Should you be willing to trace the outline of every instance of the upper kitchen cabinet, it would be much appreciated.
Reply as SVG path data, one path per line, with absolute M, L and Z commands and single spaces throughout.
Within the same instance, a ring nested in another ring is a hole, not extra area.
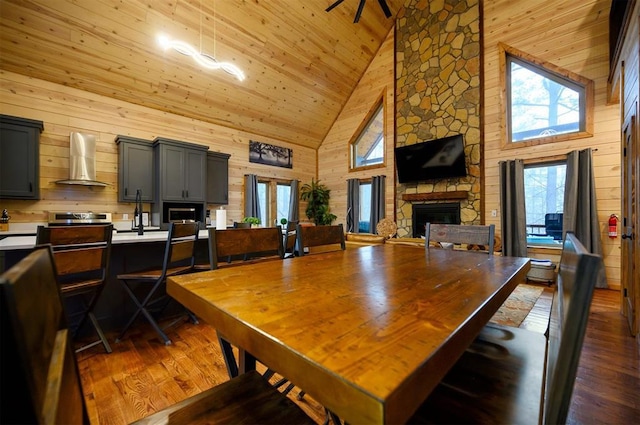
M 44 128 L 42 121 L 28 119 L 4 115 L 0 115 L 0 198 L 10 199 L 39 199 L 39 137 Z
M 151 141 L 126 136 L 118 135 L 115 141 L 119 148 L 118 179 L 118 202 L 136 202 L 136 192 L 140 190 L 142 202 L 147 202 L 151 203 L 155 202 L 155 167 L 153 145 Z
M 228 160 L 230 156 L 229 154 L 214 152 L 208 152 L 207 157 L 207 197 L 206 202 L 209 204 L 228 204 Z
M 156 138 L 153 144 L 157 166 L 159 190 L 159 195 L 162 201 L 179 202 L 205 202 L 207 155 L 208 147 L 164 138 Z

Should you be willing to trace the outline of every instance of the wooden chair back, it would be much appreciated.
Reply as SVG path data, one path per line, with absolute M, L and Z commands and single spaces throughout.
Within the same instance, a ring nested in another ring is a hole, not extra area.
M 39 246 L 32 252 L 0 277 L 0 302 L 2 351 L 2 407 L 0 411 L 0 423 L 76 424 L 89 422 L 69 333 L 65 323 L 62 303 L 57 283 L 55 266 L 50 246 Z
M 591 302 L 597 281 L 603 269 L 602 257 L 589 252 L 572 232 L 567 232 L 564 240 L 557 282 L 557 290 L 554 295 L 550 320 L 544 410 L 544 423 L 552 424 L 565 423 L 571 399 L 574 383 L 587 325 Z
M 75 351 L 81 351 L 102 343 L 108 353 L 112 351 L 110 345 L 95 316 L 93 311 L 104 288 L 109 271 L 113 225 L 54 226 L 49 227 L 43 226 L 37 227 L 36 244 L 51 244 L 57 273 L 57 281 L 63 297 L 81 299 L 82 303 L 75 303 L 73 307 L 67 310 L 67 316 L 74 335 L 78 333 L 85 323 L 89 319 L 100 339 L 84 345 Z
M 604 269 L 601 257 L 588 252 L 572 233 L 567 233 L 564 242 L 557 287 L 552 304 L 548 340 L 542 332 L 490 323 L 483 328 L 478 336 L 408 423 L 526 423 L 562 424 L 566 422 L 579 359 L 586 329 L 592 296 L 599 273 Z
M 329 249 L 342 250 L 346 250 L 345 235 L 342 224 L 336 225 L 308 226 L 297 225 L 297 249 L 300 256 L 305 255 L 304 248 L 320 247 L 325 247 Z
M 113 225 L 103 225 L 57 226 L 37 226 L 36 245 L 45 244 L 51 244 L 53 250 L 60 290 L 63 294 L 85 290 L 91 287 L 104 285 L 108 273 L 113 229 Z
M 180 272 L 185 272 L 194 267 L 196 255 L 196 247 L 199 231 L 199 222 L 181 223 L 175 222 L 170 224 L 168 232 L 168 237 L 163 261 L 162 274 L 161 278 Z
M 0 361 L 2 369 L 0 423 L 59 424 L 89 424 L 77 363 L 70 345 L 69 333 L 65 326 L 61 297 L 57 287 L 55 266 L 50 246 L 40 246 L 0 277 L 0 306 L 2 354 Z M 279 424 L 284 423 L 311 424 L 315 423 L 303 410 L 253 370 L 177 403 L 140 420 L 136 424 L 247 423 Z
M 232 258 L 240 256 L 243 261 L 254 259 L 273 259 L 277 258 L 281 259 L 284 257 L 283 236 L 281 225 L 276 227 L 258 228 L 238 228 L 222 230 L 209 229 L 209 251 L 210 269 L 216 269 L 224 263 L 219 260 L 224 259 L 229 264 Z
M 446 224 L 426 223 L 425 228 L 425 247 L 429 247 L 429 242 L 434 242 L 473 245 L 480 245 L 488 251 L 489 255 L 493 255 L 495 239 L 495 225 L 462 225 Z

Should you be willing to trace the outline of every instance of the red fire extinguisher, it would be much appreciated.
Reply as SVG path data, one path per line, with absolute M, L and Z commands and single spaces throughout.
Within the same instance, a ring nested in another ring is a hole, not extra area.
M 608 222 L 608 226 L 609 230 L 608 231 L 608 236 L 613 239 L 613 238 L 617 238 L 618 233 L 617 230 L 618 217 L 614 214 L 611 214 L 609 219 Z

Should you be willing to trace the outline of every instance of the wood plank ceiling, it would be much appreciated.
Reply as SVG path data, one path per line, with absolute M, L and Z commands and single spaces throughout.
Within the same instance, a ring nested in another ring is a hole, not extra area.
M 318 147 L 377 50 L 393 25 L 394 18 L 405 0 L 387 0 L 393 16 L 387 19 L 377 1 L 368 0 L 358 23 L 353 22 L 360 0 L 346 0 L 329 12 L 324 12 L 335 0 L 0 0 L 0 69 L 65 85 L 128 102 L 313 148 Z M 204 70 L 188 57 L 171 50 L 163 51 L 156 40 L 161 33 L 186 42 L 221 61 L 231 62 L 244 71 L 246 79 L 241 82 L 221 70 Z

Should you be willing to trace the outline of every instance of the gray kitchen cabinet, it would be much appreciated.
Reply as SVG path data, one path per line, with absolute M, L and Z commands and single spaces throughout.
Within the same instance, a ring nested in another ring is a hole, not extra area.
M 214 152 L 207 152 L 207 193 L 206 202 L 209 204 L 228 204 L 228 160 L 230 156 L 229 154 Z
M 0 115 L 0 198 L 11 199 L 31 199 L 36 200 L 40 198 L 39 187 L 39 137 L 44 128 L 42 121 L 4 115 Z
M 205 202 L 207 154 L 208 147 L 162 138 L 156 138 L 153 143 L 158 163 L 159 187 L 160 198 L 164 201 L 187 202 Z
M 119 147 L 118 178 L 118 202 L 136 202 L 136 191 L 140 189 L 142 201 L 152 203 L 156 201 L 155 178 L 155 167 L 153 146 L 151 142 L 152 141 L 119 135 L 115 140 Z
M 156 185 L 157 201 L 152 204 L 152 223 L 163 229 L 169 228 L 169 216 L 172 209 L 193 209 L 196 220 L 204 226 L 206 203 L 207 153 L 208 147 L 201 145 L 163 138 L 156 138 L 153 143 L 154 153 L 154 160 L 156 164 Z

